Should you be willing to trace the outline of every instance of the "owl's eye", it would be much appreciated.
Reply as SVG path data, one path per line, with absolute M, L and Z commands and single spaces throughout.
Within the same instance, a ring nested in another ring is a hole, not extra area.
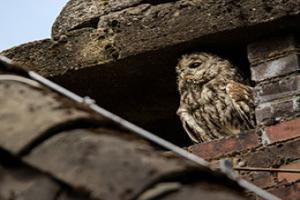
M 188 66 L 188 67 L 193 69 L 198 67 L 203 64 L 200 62 L 194 62 L 192 63 Z

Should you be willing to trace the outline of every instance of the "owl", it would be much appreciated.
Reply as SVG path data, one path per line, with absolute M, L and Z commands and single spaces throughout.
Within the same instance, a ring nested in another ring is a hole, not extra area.
M 236 68 L 228 61 L 212 54 L 203 53 L 193 53 L 182 57 L 176 67 L 179 93 L 180 93 L 180 104 L 177 111 L 184 129 L 193 142 L 197 143 L 209 141 L 237 134 L 244 130 L 255 128 L 254 109 L 254 102 L 253 91 L 251 87 L 245 84 L 244 80 Z

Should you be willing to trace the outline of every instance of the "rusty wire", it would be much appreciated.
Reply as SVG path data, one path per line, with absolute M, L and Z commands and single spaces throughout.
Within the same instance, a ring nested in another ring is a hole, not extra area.
M 259 172 L 257 171 L 264 172 L 271 172 L 269 173 L 273 172 L 286 173 L 300 173 L 300 169 L 290 169 L 286 168 L 288 169 L 273 168 L 269 168 L 253 167 L 233 167 L 234 170 L 239 171 L 255 171 Z

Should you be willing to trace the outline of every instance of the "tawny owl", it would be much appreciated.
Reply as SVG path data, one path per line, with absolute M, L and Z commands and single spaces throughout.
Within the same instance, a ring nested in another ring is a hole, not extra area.
M 188 55 L 184 55 L 177 65 L 176 70 L 178 74 L 178 88 L 181 96 L 180 103 L 177 113 L 179 115 L 185 130 L 191 139 L 196 143 L 209 141 L 227 136 L 236 134 L 243 130 L 254 128 L 255 124 L 254 117 L 254 102 L 252 88 L 246 85 L 243 79 L 234 66 L 228 61 L 212 54 L 204 53 L 195 53 Z

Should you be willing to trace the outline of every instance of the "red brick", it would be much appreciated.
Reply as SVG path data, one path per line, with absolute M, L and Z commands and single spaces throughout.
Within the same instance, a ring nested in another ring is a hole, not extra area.
M 295 140 L 294 140 L 278 145 L 267 146 L 259 150 L 242 155 L 242 159 L 246 162 L 247 166 L 252 167 L 280 167 L 282 164 L 287 163 L 288 160 L 295 160 L 300 159 L 300 138 Z
M 259 146 L 261 144 L 259 139 L 258 134 L 256 131 L 252 130 L 245 133 L 242 133 L 238 135 L 238 140 L 240 144 L 241 151 L 248 149 L 252 149 Z
M 294 181 L 300 180 L 300 173 L 278 173 L 278 180 L 281 181 L 286 180 L 288 182 L 296 182 Z M 282 169 L 300 169 L 300 160 L 296 161 L 295 161 L 291 163 L 280 167 Z
M 254 67 L 251 67 L 251 74 L 252 80 L 257 82 L 272 78 L 279 76 L 288 74 L 292 72 L 295 72 L 300 70 L 299 61 L 299 57 L 296 53 L 292 53 L 288 55 L 277 59 L 266 62 L 265 62 Z
M 285 200 L 296 200 L 300 199 L 300 182 L 289 185 L 278 186 L 278 187 L 270 189 L 269 191 L 278 197 Z
M 254 172 L 245 176 L 243 176 L 243 178 L 262 188 L 265 188 L 273 186 L 276 184 L 274 180 L 274 176 L 271 173 L 267 172 Z
M 270 102 L 261 104 L 256 107 L 255 112 L 257 124 L 268 124 L 272 123 L 276 121 L 281 121 L 281 120 L 291 116 L 299 113 L 300 111 L 300 97 L 292 97 L 290 98 L 278 101 Z
M 260 104 L 265 102 L 270 101 L 277 99 L 300 94 L 300 75 L 296 75 L 298 76 L 292 76 L 282 79 L 279 80 L 275 82 L 264 84 L 258 84 L 255 88 L 256 98 L 256 102 Z
M 188 146 L 188 151 L 189 151 L 205 159 L 211 159 L 219 157 L 223 155 L 227 155 L 235 152 L 239 152 L 247 149 L 251 149 L 256 147 L 260 145 L 259 139 L 257 135 L 254 131 L 248 131 L 250 132 L 240 134 L 237 136 L 226 138 L 205 143 L 196 144 L 189 147 Z
M 279 124 L 269 127 L 265 129 L 267 137 L 268 137 L 270 142 L 272 143 L 276 142 L 283 141 L 291 139 L 298 137 L 300 137 L 300 118 L 295 119 L 290 121 L 283 122 Z
M 275 37 L 253 43 L 248 46 L 248 58 L 251 64 L 255 65 L 266 60 L 267 60 L 278 57 L 286 52 L 295 51 L 297 47 L 297 45 L 293 36 L 289 35 L 288 36 L 280 37 Z

